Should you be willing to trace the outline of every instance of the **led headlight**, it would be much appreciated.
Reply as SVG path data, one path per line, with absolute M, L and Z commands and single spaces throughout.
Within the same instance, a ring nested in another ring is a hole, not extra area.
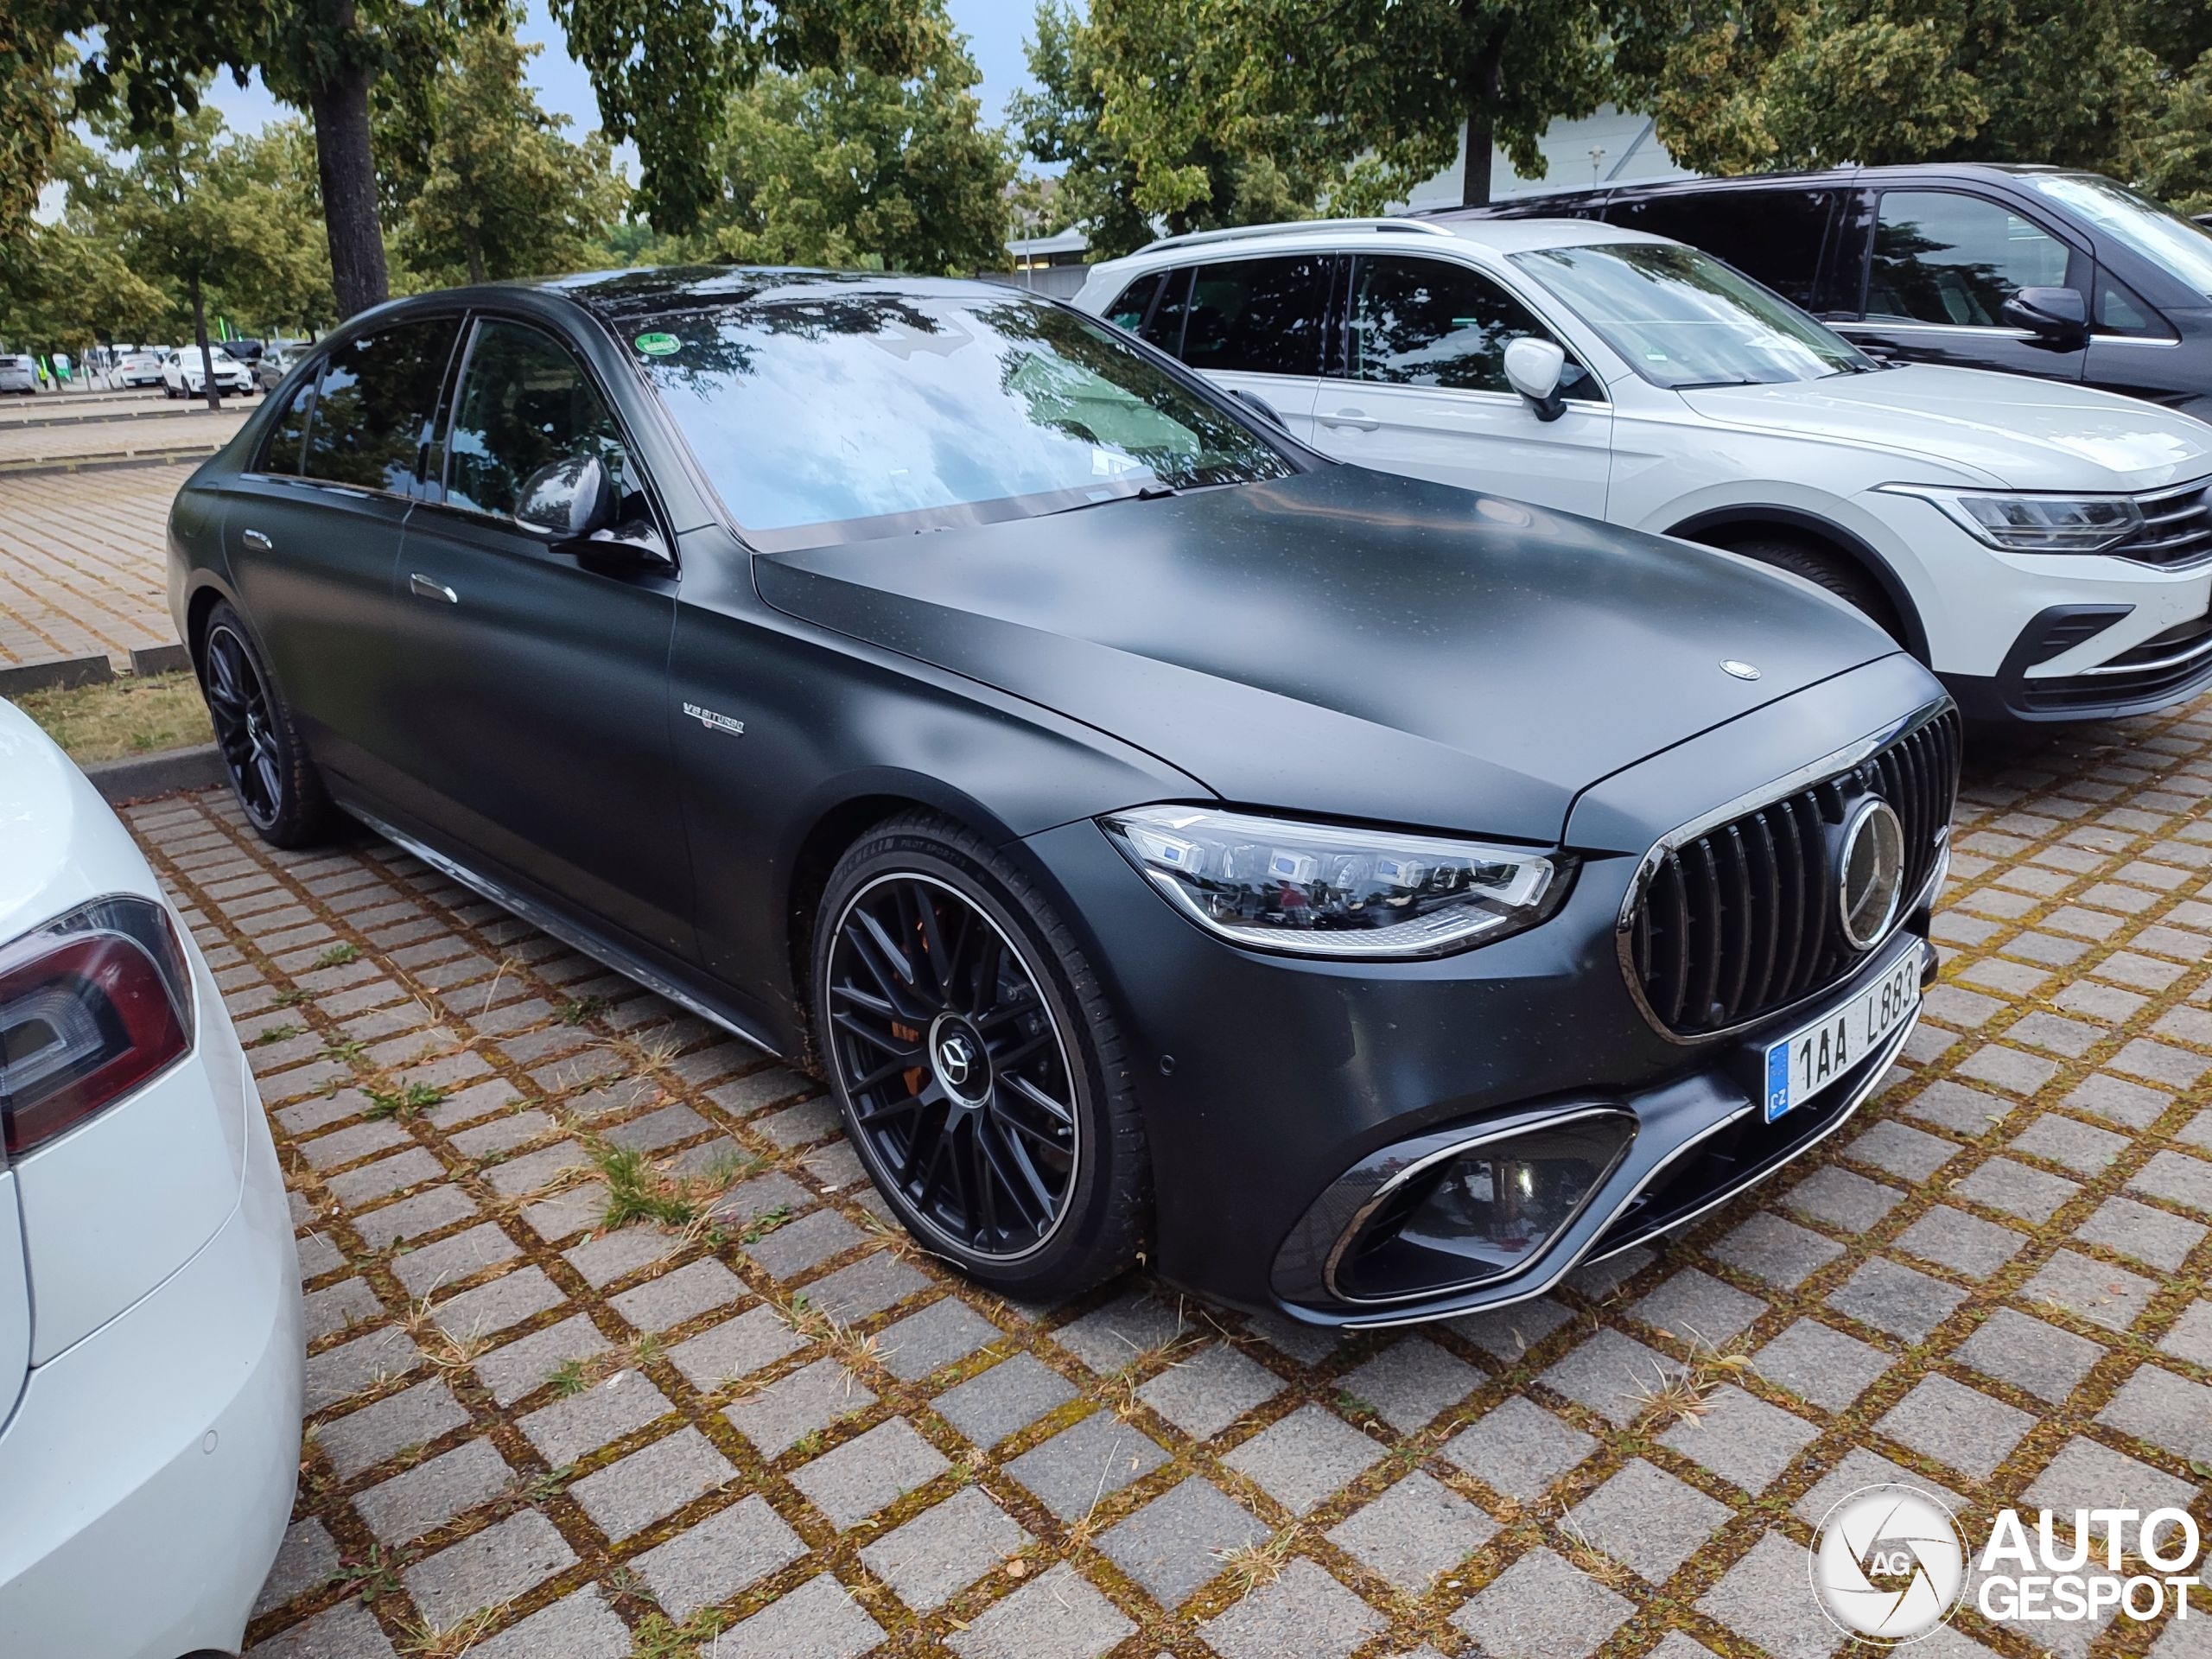
M 1181 805 L 1154 805 L 1100 819 L 1111 841 L 1185 913 L 1217 935 L 1254 948 L 1330 957 L 1376 958 L 1433 957 L 1488 942 L 1533 925 L 1552 912 L 1565 893 L 1571 861 L 1559 854 L 1361 829 L 1299 823 Z
M 2015 552 L 2095 554 L 2124 540 L 2143 526 L 2142 514 L 2134 499 L 2120 496 L 2065 496 L 1980 493 L 1903 485 L 1881 486 L 1885 493 L 1914 496 L 1928 500 L 1986 543 Z

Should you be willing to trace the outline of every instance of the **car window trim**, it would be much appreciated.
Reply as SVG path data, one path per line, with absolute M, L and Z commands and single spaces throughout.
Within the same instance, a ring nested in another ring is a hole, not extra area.
M 1424 249 L 1416 253 L 1394 250 L 1387 253 L 1367 251 L 1344 254 L 1344 299 L 1339 317 L 1342 331 L 1336 373 L 1323 378 L 1341 385 L 1507 399 L 1521 402 L 1518 392 L 1407 383 L 1355 379 L 1349 374 L 1351 321 L 1357 289 L 1357 266 L 1366 260 L 1393 257 L 1456 266 L 1486 282 L 1521 308 L 1544 328 L 1548 339 L 1560 346 L 1568 361 L 1582 370 L 1584 379 L 1598 389 L 1598 396 L 1564 393 L 1565 401 L 1610 409 L 1612 404 L 1602 378 L 1549 316 L 1512 285 L 1472 259 L 1441 251 L 1435 252 Z
M 530 328 L 549 339 L 570 359 L 607 411 L 638 479 L 638 493 L 644 497 L 652 528 L 663 543 L 672 563 L 679 564 L 676 537 L 667 527 L 672 521 L 634 438 L 633 429 L 606 384 L 575 343 L 544 319 L 523 313 L 474 306 L 465 314 L 435 425 L 425 449 L 435 446 L 442 460 L 437 479 L 426 480 L 421 504 L 474 521 L 502 525 L 526 537 L 532 535 L 510 515 L 503 515 L 451 501 L 448 487 L 451 458 L 450 426 L 457 415 L 459 391 L 466 378 L 480 331 L 486 323 L 501 322 Z

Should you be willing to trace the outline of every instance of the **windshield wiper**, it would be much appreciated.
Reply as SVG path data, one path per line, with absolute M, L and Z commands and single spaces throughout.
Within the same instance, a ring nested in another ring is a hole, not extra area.
M 1091 500 L 1076 503 L 1042 516 L 1054 516 L 1069 512 L 1083 510 L 1128 500 L 1150 500 L 1173 498 L 1182 493 L 1177 488 L 1161 484 L 1143 485 L 1133 492 L 1102 496 Z

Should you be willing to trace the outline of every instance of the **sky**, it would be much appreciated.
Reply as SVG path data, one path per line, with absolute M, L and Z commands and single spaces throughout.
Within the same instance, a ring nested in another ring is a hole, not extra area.
M 1005 98 L 1027 83 L 1023 47 L 1033 28 L 1035 0 L 947 0 L 956 27 L 968 37 L 970 51 L 983 77 L 979 92 L 987 124 L 1002 120 Z M 543 109 L 570 118 L 572 137 L 595 129 L 600 123 L 595 98 L 586 71 L 568 54 L 563 29 L 550 16 L 544 0 L 528 0 L 526 22 L 519 33 L 524 41 L 543 45 L 544 50 L 532 60 L 528 73 Z M 243 89 L 221 74 L 209 95 L 232 129 L 256 131 L 270 120 L 292 113 L 276 103 L 257 80 Z

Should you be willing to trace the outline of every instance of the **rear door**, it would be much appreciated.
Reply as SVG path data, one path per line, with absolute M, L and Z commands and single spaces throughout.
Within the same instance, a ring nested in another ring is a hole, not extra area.
M 1599 383 L 1568 352 L 1566 413 L 1547 423 L 1506 381 L 1503 359 L 1507 345 L 1517 337 L 1555 338 L 1538 317 L 1487 274 L 1455 261 L 1390 252 L 1357 257 L 1351 262 L 1349 322 L 1342 373 L 1323 380 L 1314 412 L 1317 447 L 1344 461 L 1600 518 L 1606 511 L 1612 416 Z
M 1303 252 L 1211 262 L 1171 273 L 1137 332 L 1228 391 L 1251 392 L 1274 409 L 1294 435 L 1312 442 L 1314 397 L 1319 386 L 1332 278 L 1341 260 L 1327 253 Z
M 2003 303 L 2023 287 L 2072 288 L 2088 298 L 2093 261 L 2041 220 L 1996 199 L 1952 189 L 1913 188 L 1885 190 L 1877 200 L 1859 318 L 1834 322 L 1839 330 L 1879 356 L 2080 380 L 2085 365 L 2082 349 L 2055 350 L 2036 335 L 2004 320 Z
M 660 951 L 691 956 L 690 859 L 672 771 L 667 671 L 677 587 L 673 575 L 593 562 L 524 527 L 512 516 L 525 482 L 542 467 L 574 455 L 598 455 L 615 480 L 627 515 L 651 514 L 646 486 L 609 400 L 569 346 L 532 322 L 486 315 L 474 322 L 434 473 L 442 476 L 442 498 L 416 511 L 391 582 L 401 621 L 391 645 L 407 671 L 408 811 L 458 844 L 474 849 L 564 903 Z
M 247 620 L 283 696 L 303 718 L 317 762 L 372 794 L 388 796 L 403 760 L 397 721 L 406 666 L 392 650 L 391 579 L 404 519 L 421 495 L 420 459 L 459 332 L 458 314 L 404 319 L 338 345 L 283 410 L 253 468 L 234 480 L 226 516 L 225 546 Z

